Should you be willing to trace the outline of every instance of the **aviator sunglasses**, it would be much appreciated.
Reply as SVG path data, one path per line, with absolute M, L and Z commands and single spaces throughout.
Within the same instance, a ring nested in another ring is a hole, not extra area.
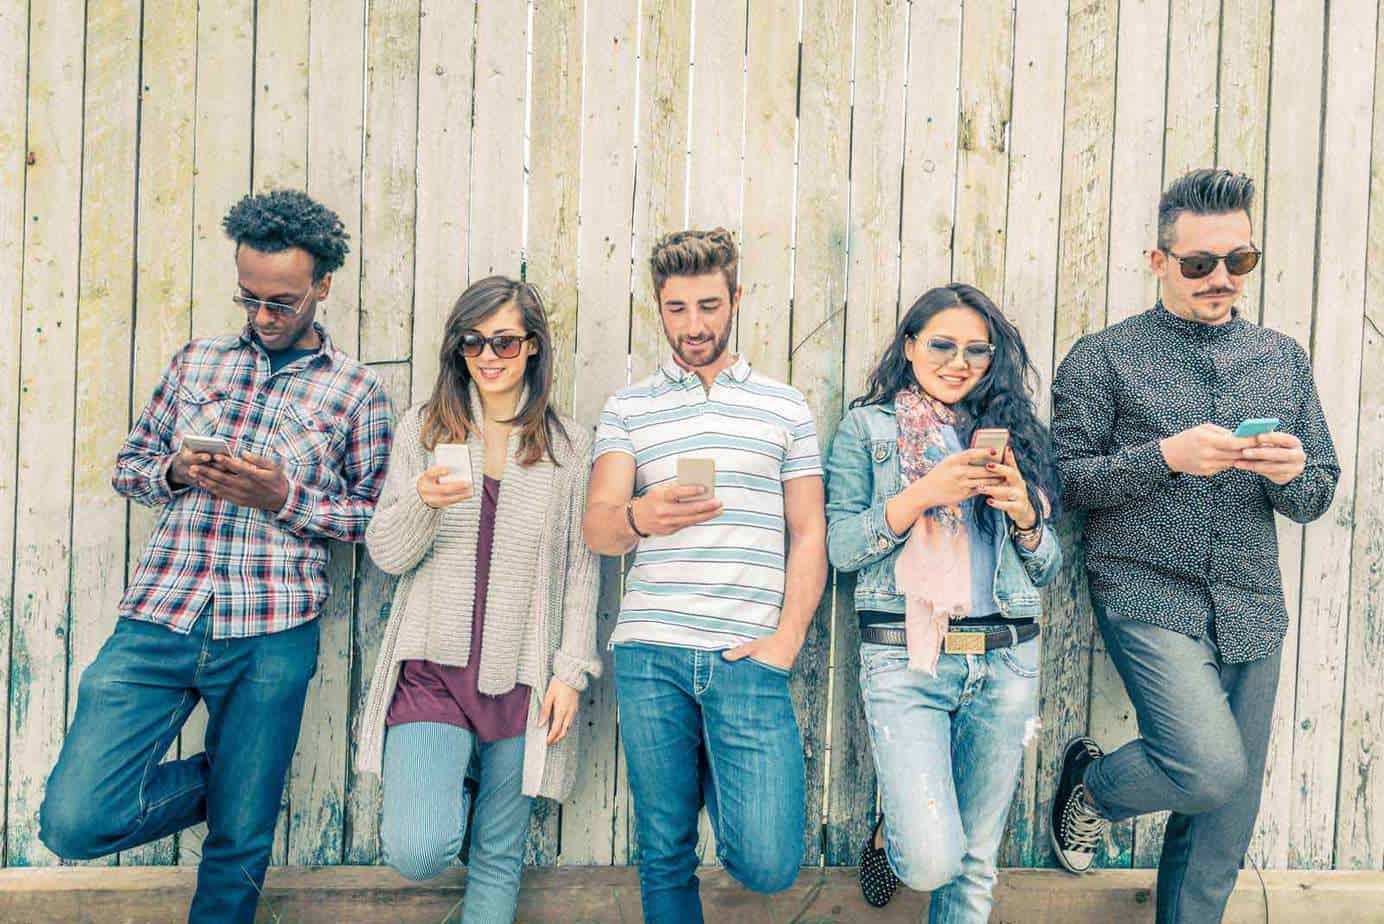
M 1210 275 L 1219 263 L 1224 261 L 1227 273 L 1234 276 L 1243 276 L 1255 269 L 1262 253 L 1254 248 L 1235 251 L 1225 255 L 1199 254 L 1180 256 L 1170 251 L 1165 251 L 1169 257 L 1177 261 L 1183 277 L 1189 279 L 1199 279 Z
M 931 337 L 923 343 L 930 361 L 939 367 L 949 364 L 960 350 L 963 359 L 968 367 L 974 369 L 985 369 L 991 364 L 995 350 L 995 345 L 990 343 L 968 343 L 964 348 L 952 340 L 941 337 Z M 911 335 L 916 343 L 917 336 Z
M 523 343 L 534 338 L 533 332 L 521 335 L 513 334 L 503 334 L 487 337 L 473 331 L 461 335 L 461 353 L 468 358 L 477 358 L 483 353 L 485 345 L 489 344 L 495 356 L 502 359 L 512 359 L 519 355 Z

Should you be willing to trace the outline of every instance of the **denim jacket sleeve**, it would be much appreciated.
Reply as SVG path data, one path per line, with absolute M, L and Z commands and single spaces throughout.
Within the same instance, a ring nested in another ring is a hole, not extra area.
M 1050 523 L 1045 522 L 1038 546 L 1031 551 L 1025 549 L 1015 541 L 1015 547 L 1032 583 L 1036 587 L 1046 586 L 1055 578 L 1063 563 L 1063 551 L 1057 535 Z
M 842 422 L 832 442 L 826 465 L 828 497 L 826 507 L 828 556 L 832 565 L 841 571 L 856 571 L 889 555 L 905 539 L 891 531 L 885 516 L 885 501 L 874 501 L 873 471 L 868 442 L 857 414 L 849 412 Z

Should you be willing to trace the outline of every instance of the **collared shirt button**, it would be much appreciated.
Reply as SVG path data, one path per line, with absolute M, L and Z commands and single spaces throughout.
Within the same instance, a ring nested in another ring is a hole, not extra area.
M 877 541 L 876 545 L 880 551 L 884 551 L 888 549 L 890 545 L 889 541 L 887 537 L 881 536 Z
M 883 462 L 888 456 L 889 452 L 887 446 L 883 444 L 877 444 L 874 450 L 874 458 L 876 462 Z

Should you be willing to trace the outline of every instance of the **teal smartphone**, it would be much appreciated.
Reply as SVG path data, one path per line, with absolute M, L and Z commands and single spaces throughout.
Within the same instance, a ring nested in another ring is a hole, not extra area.
M 1241 438 L 1248 438 L 1277 430 L 1281 422 L 1279 418 L 1257 418 L 1244 420 L 1234 431 L 1234 436 Z

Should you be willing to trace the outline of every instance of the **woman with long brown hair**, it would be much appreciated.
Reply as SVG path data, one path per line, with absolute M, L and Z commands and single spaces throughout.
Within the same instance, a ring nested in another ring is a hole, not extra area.
M 578 695 L 602 668 L 595 647 L 595 606 L 599 568 L 580 531 L 592 444 L 588 431 L 552 409 L 552 343 L 541 299 L 532 285 L 495 275 L 472 285 L 458 300 L 446 324 L 439 375 L 429 400 L 405 412 L 398 426 L 385 486 L 365 539 L 371 556 L 384 571 L 400 576 L 365 709 L 359 761 L 362 770 L 382 773 L 384 787 L 382 838 L 386 862 L 411 880 L 430 879 L 448 866 L 462 847 L 470 798 L 466 783 L 468 766 L 479 776 L 462 922 L 504 922 L 514 917 L 532 797 L 565 798 L 575 781 Z

